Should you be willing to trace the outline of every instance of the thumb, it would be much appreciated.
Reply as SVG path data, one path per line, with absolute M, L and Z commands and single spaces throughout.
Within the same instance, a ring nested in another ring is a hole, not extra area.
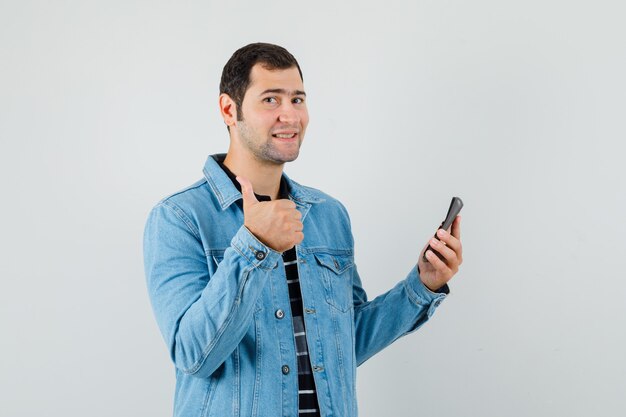
M 249 207 L 259 202 L 254 194 L 252 185 L 250 181 L 245 177 L 237 176 L 236 179 L 241 186 L 243 199 L 244 209 L 244 212 L 248 206 Z

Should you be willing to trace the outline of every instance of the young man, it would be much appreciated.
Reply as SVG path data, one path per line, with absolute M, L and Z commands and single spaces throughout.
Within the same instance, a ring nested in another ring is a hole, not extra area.
M 320 191 L 296 183 L 282 172 L 284 163 L 296 160 L 309 121 L 301 69 L 293 56 L 280 46 L 256 43 L 237 50 L 223 69 L 219 107 L 230 136 L 229 153 L 210 156 L 205 165 L 203 179 L 158 203 L 151 212 L 145 230 L 145 264 L 148 288 L 155 315 L 176 367 L 175 417 L 222 416 L 356 416 L 356 367 L 400 337 L 413 332 L 428 319 L 448 292 L 447 284 L 461 264 L 460 219 L 456 218 L 450 232 L 438 231 L 441 241 L 433 239 L 429 242 L 442 258 L 428 250 L 403 280 L 386 293 L 369 302 L 354 264 L 353 242 L 348 215 L 341 203 Z

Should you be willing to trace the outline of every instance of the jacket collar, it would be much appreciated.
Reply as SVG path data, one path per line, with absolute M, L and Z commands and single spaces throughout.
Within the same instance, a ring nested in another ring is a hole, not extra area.
M 225 153 L 211 155 L 208 157 L 204 167 L 203 172 L 209 186 L 216 197 L 223 211 L 233 203 L 242 198 L 242 194 L 235 186 L 232 181 L 219 165 L 217 160 L 223 161 L 226 156 Z M 322 202 L 325 200 L 315 196 L 311 191 L 291 179 L 283 172 L 282 176 L 287 183 L 289 191 L 289 198 L 295 201 L 303 204 L 308 203 L 312 204 Z

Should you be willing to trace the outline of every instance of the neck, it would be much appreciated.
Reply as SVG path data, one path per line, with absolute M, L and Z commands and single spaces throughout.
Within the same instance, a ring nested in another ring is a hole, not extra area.
M 235 175 L 245 177 L 252 183 L 253 189 L 256 194 L 270 196 L 272 200 L 278 199 L 283 166 L 285 164 L 274 164 L 259 160 L 254 157 L 248 152 L 239 150 L 231 145 L 223 164 Z

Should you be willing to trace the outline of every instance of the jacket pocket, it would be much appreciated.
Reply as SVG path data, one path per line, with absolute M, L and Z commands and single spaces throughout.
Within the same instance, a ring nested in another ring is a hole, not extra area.
M 209 377 L 203 403 L 202 410 L 200 414 L 202 417 L 206 417 L 209 415 L 211 408 L 211 404 L 213 396 L 215 389 L 215 385 L 216 381 L 211 377 Z
M 209 275 L 210 276 L 216 273 L 217 268 L 222 260 L 223 260 L 225 249 L 206 249 L 205 252 L 207 260 L 207 264 Z
M 328 304 L 337 310 L 342 312 L 346 312 L 353 308 L 352 285 L 352 277 L 353 257 L 348 255 L 338 255 L 326 253 L 314 253 L 315 258 L 320 267 L 325 293 L 325 298 Z

